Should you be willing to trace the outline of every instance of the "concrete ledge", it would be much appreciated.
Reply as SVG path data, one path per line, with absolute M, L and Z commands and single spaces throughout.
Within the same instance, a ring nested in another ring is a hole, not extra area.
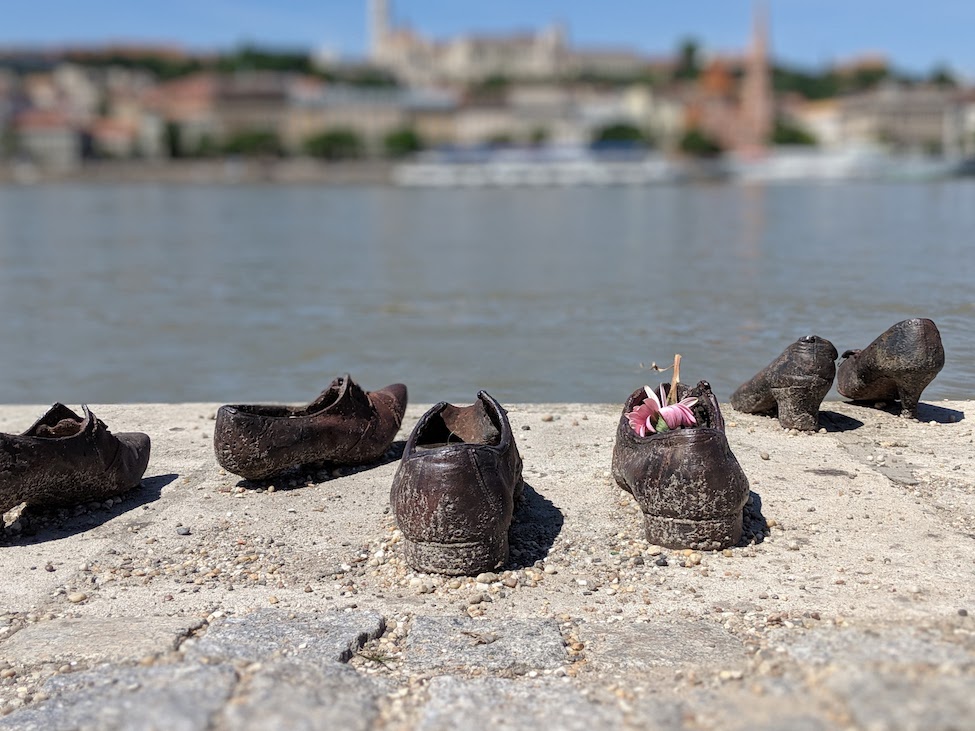
M 182 728 L 258 728 L 258 718 L 328 723 L 330 705 L 363 728 L 448 728 L 497 719 L 482 691 L 489 687 L 525 711 L 507 718 L 508 728 L 573 727 L 594 718 L 612 728 L 946 728 L 967 726 L 975 709 L 975 599 L 975 451 L 970 402 L 924 403 L 917 423 L 883 410 L 833 402 L 824 405 L 822 434 L 789 434 L 770 418 L 742 415 L 723 405 L 730 443 L 751 482 L 753 506 L 769 524 L 769 535 L 758 543 L 715 553 L 669 552 L 644 541 L 640 509 L 608 476 L 619 405 L 561 404 L 507 406 L 525 466 L 526 500 L 511 529 L 512 561 L 496 574 L 464 579 L 415 574 L 405 564 L 387 500 L 396 460 L 368 468 L 323 470 L 256 487 L 222 471 L 212 456 L 213 404 L 91 406 L 112 431 L 145 430 L 153 439 L 153 454 L 143 485 L 117 502 L 23 515 L 18 530 L 0 536 L 0 722 L 1 728 L 135 727 L 146 718 L 123 712 L 140 704 L 157 716 L 181 701 L 174 689 L 213 675 L 214 695 L 192 693 L 178 710 Z M 289 637 L 247 660 L 206 651 L 235 625 L 217 631 L 233 617 L 264 624 L 266 637 Z M 47 406 L 0 406 L 0 432 L 21 432 Z M 427 407 L 410 406 L 399 443 Z M 297 678 L 288 695 L 279 697 L 279 678 Z M 116 639 L 100 648 L 96 638 L 114 626 Z M 451 627 L 437 648 L 436 626 Z M 242 713 L 240 708 L 273 709 L 273 714 Z M 551 713 L 531 712 L 535 697 Z

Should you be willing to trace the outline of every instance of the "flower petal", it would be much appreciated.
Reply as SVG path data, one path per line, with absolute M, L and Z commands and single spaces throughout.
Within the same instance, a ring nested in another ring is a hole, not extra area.
M 660 416 L 665 422 L 669 430 L 670 429 L 675 429 L 682 425 L 683 415 L 679 407 L 674 405 L 663 407 L 660 411 Z
M 693 413 L 688 406 L 684 405 L 682 401 L 677 407 L 681 414 L 682 426 L 693 426 L 697 423 Z
M 658 395 L 647 384 L 644 389 L 648 396 L 659 409 L 662 406 L 664 402 L 658 398 Z M 647 404 L 647 401 L 643 402 Z

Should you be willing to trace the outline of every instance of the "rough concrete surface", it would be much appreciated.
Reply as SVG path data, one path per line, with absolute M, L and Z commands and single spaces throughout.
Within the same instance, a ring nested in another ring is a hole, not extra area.
M 772 418 L 739 414 L 724 406 L 729 440 L 752 486 L 743 545 L 715 553 L 667 550 L 646 542 L 639 507 L 609 479 L 618 405 L 507 405 L 525 468 L 526 494 L 510 532 L 511 560 L 493 573 L 457 578 L 414 573 L 406 564 L 387 498 L 403 442 L 426 407 L 411 405 L 399 436 L 381 464 L 363 468 L 321 468 L 254 485 L 222 471 L 212 456 L 213 404 L 92 406 L 113 431 L 144 431 L 152 437 L 152 458 L 142 485 L 120 499 L 59 510 L 30 509 L 7 515 L 0 548 L 0 729 L 259 729 L 286 728 L 431 729 L 455 728 L 757 729 L 968 729 L 975 718 L 975 454 L 969 402 L 923 403 L 917 422 L 899 418 L 892 409 L 825 403 L 819 433 L 788 433 Z M 43 406 L 1 406 L 0 432 L 22 432 L 45 410 Z

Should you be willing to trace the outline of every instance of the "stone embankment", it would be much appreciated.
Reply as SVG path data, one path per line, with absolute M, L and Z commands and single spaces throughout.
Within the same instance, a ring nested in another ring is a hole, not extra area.
M 637 505 L 608 477 L 618 406 L 573 404 L 510 406 L 510 416 L 525 464 L 526 498 L 511 530 L 511 562 L 497 572 L 464 579 L 417 574 L 406 566 L 387 500 L 397 452 L 425 407 L 412 406 L 386 463 L 367 469 L 323 470 L 255 486 L 222 471 L 212 457 L 213 405 L 92 406 L 114 431 L 142 430 L 153 438 L 153 455 L 142 486 L 119 499 L 65 510 L 25 512 L 0 535 L 0 729 L 275 729 L 280 728 L 433 729 L 970 729 L 975 713 L 975 454 L 969 402 L 924 403 L 917 423 L 883 410 L 827 402 L 819 434 L 786 433 L 774 419 L 725 412 L 731 444 L 751 482 L 747 541 L 718 553 L 675 552 L 646 543 Z M 0 432 L 23 431 L 45 408 L 0 406 Z
M 61 169 L 47 169 L 27 163 L 0 163 L 0 184 L 30 184 L 46 182 L 77 182 L 101 184 L 133 184 L 150 183 L 187 185 L 202 184 L 276 184 L 368 185 L 389 184 L 392 176 L 392 163 L 385 161 L 328 162 L 307 158 L 278 159 L 272 158 L 229 158 L 215 160 L 145 161 L 88 161 L 83 164 Z

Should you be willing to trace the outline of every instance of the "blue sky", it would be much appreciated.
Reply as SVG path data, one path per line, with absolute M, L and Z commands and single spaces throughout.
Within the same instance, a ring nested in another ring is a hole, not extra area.
M 4 0 L 0 45 L 87 43 L 110 41 L 162 41 L 199 49 L 227 48 L 247 40 L 285 47 L 328 48 L 345 55 L 363 54 L 366 40 L 365 0 L 39 0 L 33 1 Z M 433 0 L 392 0 L 395 17 L 434 38 L 472 31 L 491 32 L 534 29 L 558 19 L 568 27 L 573 44 L 584 46 L 624 46 L 657 54 L 671 51 L 682 37 L 695 36 L 708 48 L 721 51 L 743 48 L 751 28 L 751 0 L 694 0 L 688 3 L 658 0 Z M 884 52 L 901 68 L 919 73 L 943 62 L 969 77 L 975 76 L 975 3 L 971 0 L 933 0 L 908 4 L 900 0 L 769 0 L 773 52 L 779 58 L 810 66 L 869 52 Z

